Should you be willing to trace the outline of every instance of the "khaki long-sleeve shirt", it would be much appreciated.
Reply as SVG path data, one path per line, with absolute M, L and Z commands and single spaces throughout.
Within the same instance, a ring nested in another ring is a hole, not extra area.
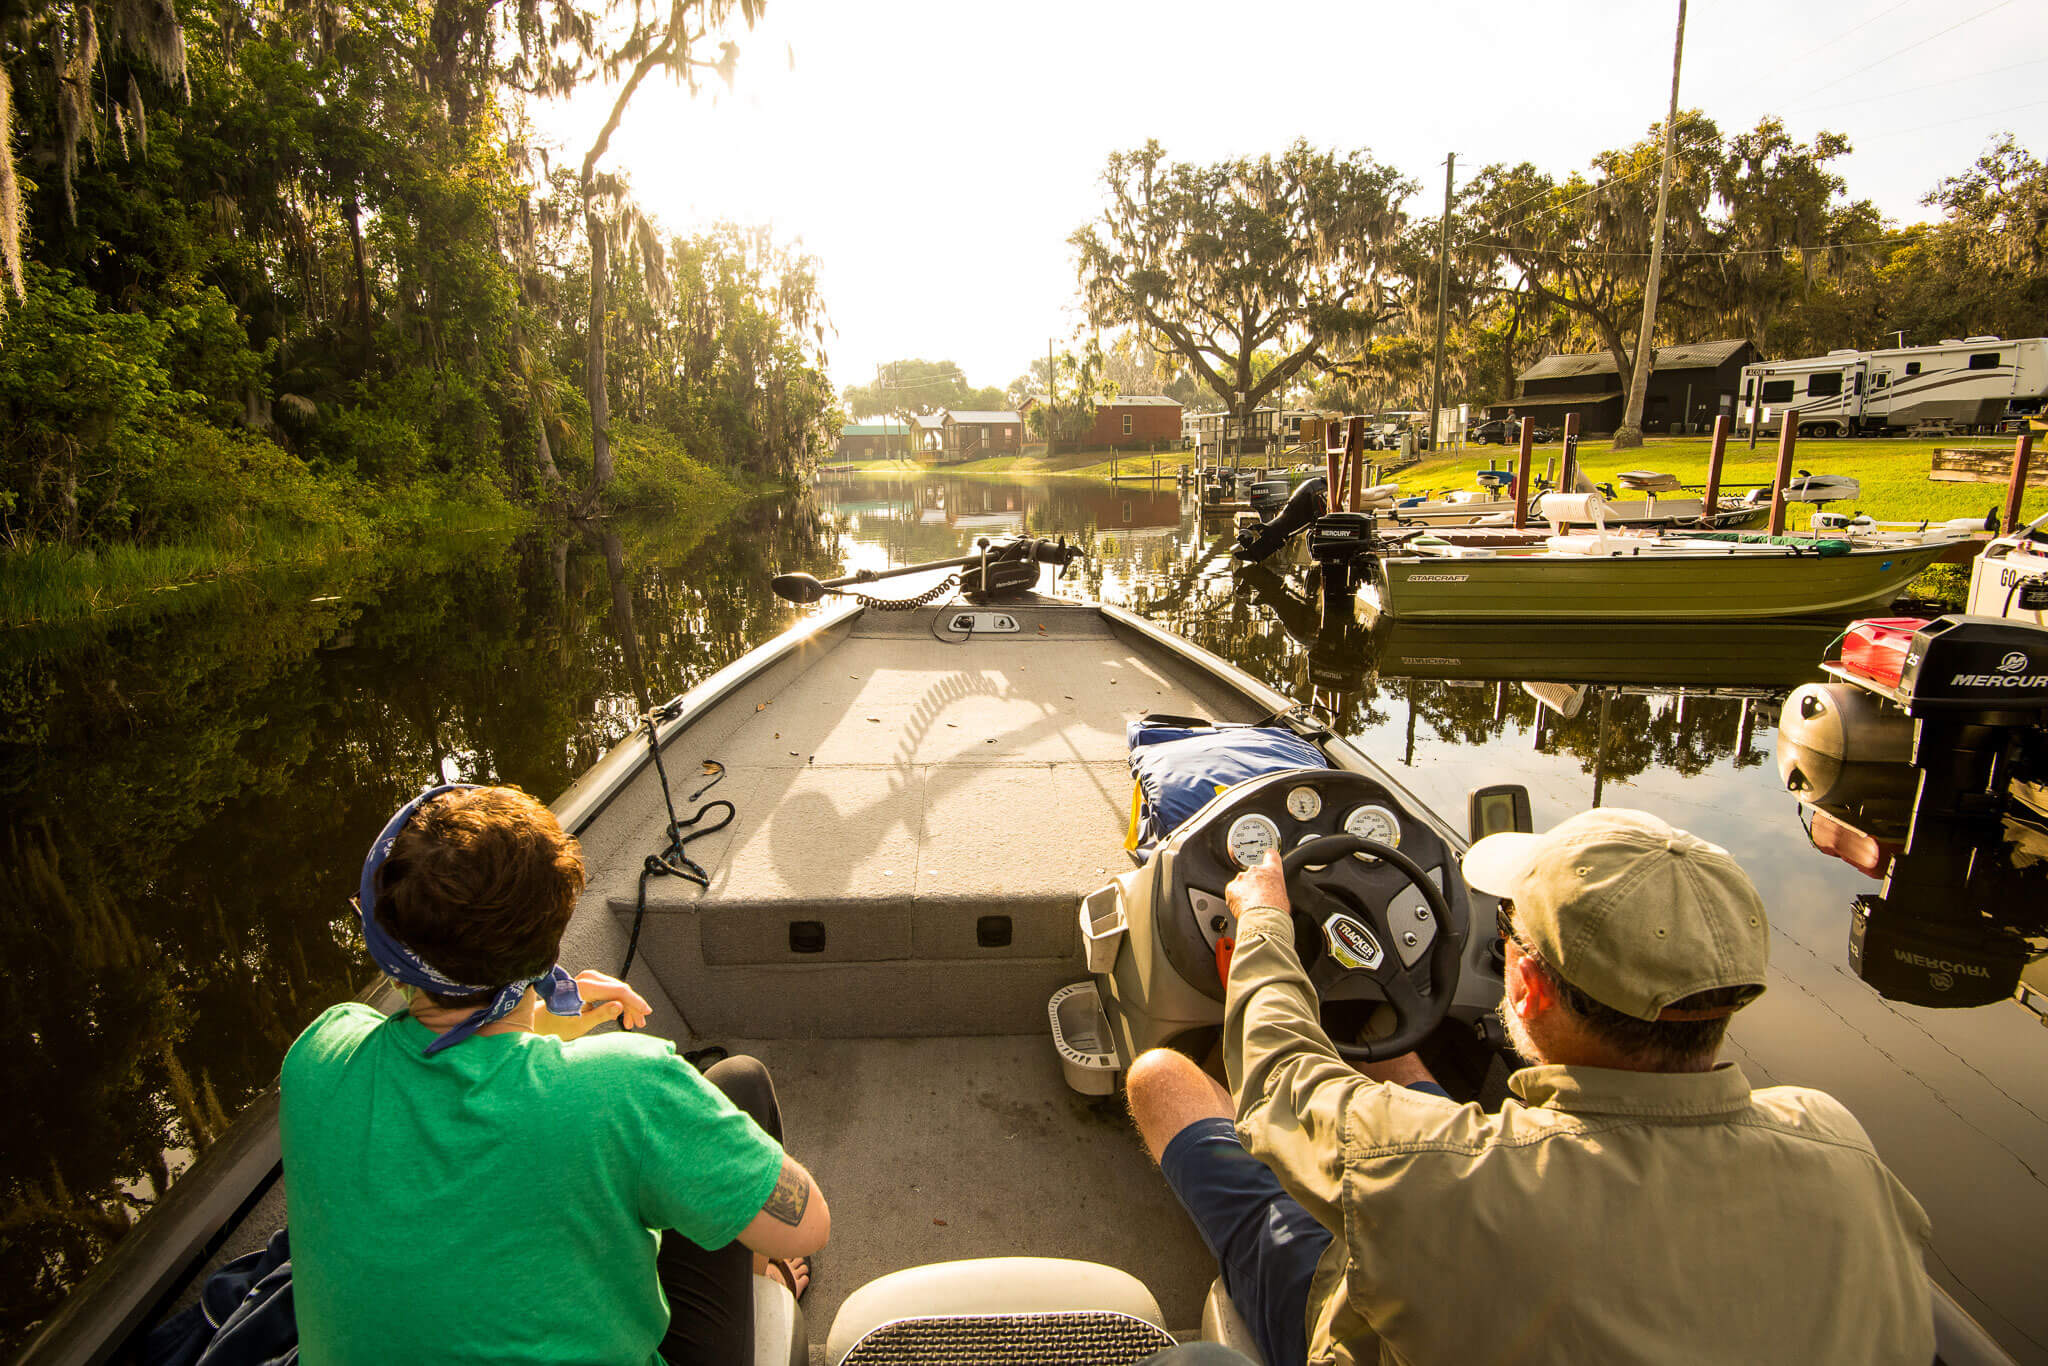
M 1929 1225 L 1923 1209 L 1880 1161 L 1857 1121 L 1827 1094 L 1786 1086 L 1754 1092 L 1733 1064 L 1690 1075 L 1547 1065 L 1517 1071 L 1500 1114 L 1366 1078 L 1340 1059 L 1318 1023 L 1317 1000 L 1297 960 L 1288 916 L 1263 907 L 1241 917 L 1227 987 L 1225 1057 L 1241 1140 L 1334 1236 L 1316 1271 L 1307 1304 L 1310 1363 L 1678 1362 L 1929 1363 L 1933 1355 L 1930 1293 L 1921 1261 Z

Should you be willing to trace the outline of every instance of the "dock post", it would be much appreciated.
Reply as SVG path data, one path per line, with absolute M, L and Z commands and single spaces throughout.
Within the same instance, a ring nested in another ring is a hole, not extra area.
M 1781 425 L 1778 460 L 1774 478 L 1768 528 L 1768 535 L 1776 536 L 1783 534 L 1786 514 L 1786 488 L 1792 475 L 1796 438 L 1796 424 L 1788 417 Z
M 1757 396 L 1753 396 L 1750 408 L 1750 415 L 1748 448 L 1753 451 L 1758 443 L 1762 407 L 1760 397 L 1761 381 L 1757 386 Z
M 1325 436 L 1325 505 L 1327 510 L 1333 512 L 1340 509 L 1341 463 L 1345 446 L 1331 446 L 1327 430 Z
M 1722 470 L 1730 424 L 1729 415 L 1721 414 L 1715 418 L 1702 502 L 1702 518 L 1705 525 L 1712 527 L 1715 523 Z
M 1348 470 L 1347 475 L 1347 507 L 1354 512 L 1361 510 L 1364 473 L 1364 444 L 1363 423 L 1359 422 L 1354 433 L 1347 433 Z
M 1529 488 L 1532 469 L 1535 428 L 1533 417 L 1525 417 L 1520 420 L 1519 449 L 1514 486 L 1515 491 L 1514 526 L 1517 530 L 1525 529 L 1529 499 Z
M 2012 467 L 2002 523 L 2002 535 L 2012 535 L 2020 526 L 2020 512 L 2031 452 L 2031 430 L 2025 430 L 2018 435 L 2015 441 Z
M 1577 457 L 1580 427 L 1580 415 L 1576 410 L 1566 413 L 1563 429 L 1563 444 L 1562 459 L 1557 488 L 1562 492 L 1569 493 L 1574 492 L 1578 467 Z

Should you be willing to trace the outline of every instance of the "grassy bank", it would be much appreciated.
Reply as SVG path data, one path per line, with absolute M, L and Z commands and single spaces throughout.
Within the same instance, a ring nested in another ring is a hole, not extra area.
M 0 630 L 75 621 L 144 608 L 221 581 L 308 568 L 334 560 L 432 536 L 515 531 L 531 523 L 533 514 L 500 501 L 444 502 L 427 509 L 409 497 L 396 504 L 375 504 L 344 520 L 310 526 L 261 522 L 246 526 L 219 528 L 204 537 L 166 544 L 69 548 L 37 546 L 0 555 Z
M 851 467 L 852 472 L 902 474 L 982 474 L 1058 476 L 1107 480 L 1119 469 L 1124 475 L 1150 474 L 1155 458 L 1163 475 L 1168 476 L 1195 459 L 1192 451 L 1118 453 L 1106 450 L 1065 452 L 1049 457 L 1041 453 L 1010 457 L 998 457 L 945 465 L 928 465 L 908 460 L 880 460 L 857 463 Z
M 1936 482 L 1930 479 L 1931 457 L 1937 446 L 1968 445 L 2010 453 L 2011 440 L 1910 440 L 1896 439 L 1817 439 L 1798 443 L 1794 467 L 1818 473 L 1858 478 L 1862 493 L 1852 508 L 1837 503 L 1833 509 L 1861 511 L 1882 520 L 1933 519 L 1981 515 L 1994 506 L 2003 509 L 2004 484 Z M 1638 451 L 1614 452 L 1601 440 L 1581 442 L 1580 462 L 1591 479 L 1603 482 L 1628 469 L 1672 473 L 1689 485 L 1703 485 L 1711 442 L 1708 438 L 1651 438 Z M 1517 454 L 1512 447 L 1483 447 L 1429 457 L 1394 476 L 1405 492 L 1445 491 L 1475 486 L 1474 473 L 1488 466 L 1489 455 L 1501 468 L 1511 468 Z M 1777 457 L 1775 443 L 1765 439 L 1752 452 L 1745 443 L 1729 442 L 1721 477 L 1724 490 L 1738 494 L 1751 485 L 1768 485 L 1774 476 Z M 2048 511 L 2048 490 L 2029 489 L 2023 500 L 2022 516 L 2029 519 Z M 1548 461 L 1561 457 L 1561 446 L 1554 444 L 1536 449 L 1534 467 L 1540 473 Z M 1788 523 L 1801 528 L 1810 509 L 1795 505 Z
M 115 614 L 186 605 L 208 585 L 317 567 L 347 557 L 403 551 L 427 541 L 477 534 L 510 535 L 532 526 L 545 512 L 512 505 L 490 485 L 412 486 L 372 491 L 359 485 L 334 489 L 320 516 L 263 516 L 223 520 L 202 533 L 156 543 L 74 547 L 37 545 L 0 552 L 0 629 L 87 621 Z M 616 479 L 605 502 L 612 512 L 643 511 L 708 527 L 719 523 L 762 490 L 742 488 L 723 474 L 689 457 L 665 434 L 620 423 Z

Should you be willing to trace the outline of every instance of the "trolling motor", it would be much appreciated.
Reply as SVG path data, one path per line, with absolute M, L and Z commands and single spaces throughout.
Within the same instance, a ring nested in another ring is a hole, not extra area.
M 881 570 L 865 569 L 844 577 L 821 581 L 808 573 L 777 574 L 770 583 L 775 594 L 798 605 L 816 603 L 828 595 L 841 594 L 853 597 L 864 605 L 885 610 L 905 610 L 934 601 L 955 589 L 976 600 L 1030 593 L 1038 582 L 1041 565 L 1054 564 L 1063 571 L 1084 554 L 1078 546 L 1068 546 L 1063 535 L 1056 541 L 1022 536 L 998 543 L 980 537 L 974 554 Z M 854 586 L 939 569 L 960 570 L 911 599 L 880 599 L 848 590 Z

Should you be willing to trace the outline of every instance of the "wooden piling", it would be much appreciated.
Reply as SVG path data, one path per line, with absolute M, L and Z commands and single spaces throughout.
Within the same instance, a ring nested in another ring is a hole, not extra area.
M 1532 470 L 1535 429 L 1534 418 L 1525 417 L 1520 420 L 1519 450 L 1514 483 L 1515 504 L 1513 525 L 1518 530 L 1525 529 L 1529 497 L 1529 487 Z
M 1723 464 L 1730 426 L 1730 418 L 1724 413 L 1715 418 L 1702 502 L 1702 517 L 1705 525 L 1712 526 L 1717 515 L 1717 507 Z
M 1347 452 L 1348 456 L 1347 489 L 1349 510 L 1356 512 L 1361 508 L 1364 471 L 1364 422 L 1359 418 L 1347 433 Z
M 2012 469 L 2008 488 L 2002 525 L 2002 533 L 2011 536 L 2020 526 L 2020 512 L 2030 458 L 2032 434 L 2030 430 L 2020 432 L 2015 441 Z
M 1348 433 L 1344 445 L 1333 445 L 1330 440 L 1331 433 L 1326 429 L 1324 438 L 1325 450 L 1326 479 L 1325 506 L 1330 512 L 1340 509 L 1341 463 L 1344 451 L 1348 448 Z M 1360 421 L 1354 418 L 1350 421 Z
M 1575 492 L 1576 476 L 1578 469 L 1577 457 L 1580 427 L 1580 414 L 1572 410 L 1566 414 L 1564 422 L 1562 459 L 1557 488 L 1564 493 Z
M 1787 507 L 1786 488 L 1792 476 L 1796 437 L 1796 423 L 1792 421 L 1789 414 L 1781 425 L 1778 461 L 1774 478 L 1768 528 L 1768 534 L 1775 536 L 1783 534 Z

